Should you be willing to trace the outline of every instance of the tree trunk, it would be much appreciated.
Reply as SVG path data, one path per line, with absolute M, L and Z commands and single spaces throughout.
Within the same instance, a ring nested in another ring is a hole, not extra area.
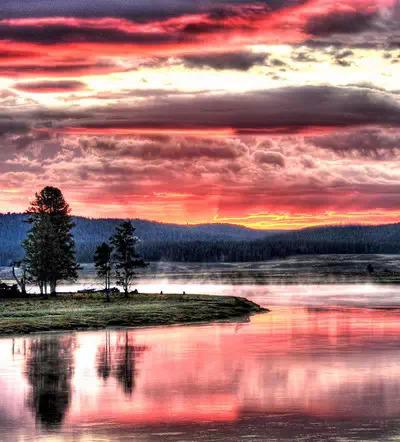
M 108 274 L 106 274 L 105 282 L 105 286 L 106 302 L 110 302 L 110 292 L 109 294 L 110 286 L 110 275 Z
M 25 271 L 23 271 L 23 275 L 19 279 L 18 277 L 15 270 L 15 264 L 13 264 L 12 267 L 12 273 L 15 280 L 23 296 L 26 296 L 26 290 L 25 275 Z
M 56 281 L 51 281 L 50 284 L 50 294 L 53 296 L 57 295 L 56 294 Z

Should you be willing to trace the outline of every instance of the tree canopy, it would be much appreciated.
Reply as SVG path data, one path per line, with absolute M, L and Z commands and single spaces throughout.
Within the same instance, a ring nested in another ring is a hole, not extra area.
M 114 247 L 114 258 L 116 265 L 116 269 L 117 283 L 122 286 L 126 296 L 128 293 L 131 285 L 136 276 L 136 268 L 145 267 L 145 263 L 136 250 L 139 240 L 135 235 L 135 229 L 130 221 L 126 221 L 117 226 L 115 234 L 111 237 L 111 242 Z
M 31 228 L 26 239 L 23 244 L 26 252 L 25 261 L 27 271 L 32 281 L 38 283 L 42 293 L 47 293 L 48 285 L 52 294 L 56 292 L 57 283 L 62 280 L 73 280 L 77 278 L 77 271 L 79 267 L 76 262 L 74 240 L 71 231 L 73 224 L 70 214 L 70 209 L 61 192 L 58 188 L 47 186 L 37 193 L 27 212 Z

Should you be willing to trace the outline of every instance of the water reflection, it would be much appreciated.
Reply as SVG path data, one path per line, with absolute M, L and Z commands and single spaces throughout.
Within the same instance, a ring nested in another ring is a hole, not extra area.
M 97 360 L 97 373 L 105 382 L 112 374 L 120 385 L 124 393 L 128 395 L 132 395 L 135 385 L 136 365 L 136 361 L 147 347 L 135 345 L 133 339 L 134 337 L 127 331 L 118 335 L 117 341 L 114 347 L 111 346 L 111 340 L 110 331 L 105 332 L 105 342 L 99 346 Z
M 46 428 L 52 428 L 60 426 L 68 409 L 71 397 L 72 357 L 74 339 L 71 337 L 61 337 L 53 336 L 51 337 L 42 337 L 34 339 L 29 342 L 29 348 L 26 357 L 26 373 L 31 389 L 27 402 L 37 421 Z
M 250 323 L 229 323 L 184 327 L 178 326 L 119 331 L 106 331 L 51 335 L 40 335 L 30 338 L 0 339 L 0 388 L 2 392 L 0 403 L 0 423 L 7 442 L 27 438 L 53 441 L 55 433 L 61 440 L 92 440 L 97 437 L 105 441 L 129 439 L 133 435 L 142 440 L 166 440 L 241 440 L 250 435 L 256 440 L 283 439 L 292 440 L 300 434 L 326 439 L 334 434 L 346 438 L 362 440 L 396 436 L 400 415 L 400 316 L 399 312 L 358 308 L 326 307 L 322 308 L 276 307 L 271 313 L 253 316 Z M 53 439 L 45 436 L 50 429 Z

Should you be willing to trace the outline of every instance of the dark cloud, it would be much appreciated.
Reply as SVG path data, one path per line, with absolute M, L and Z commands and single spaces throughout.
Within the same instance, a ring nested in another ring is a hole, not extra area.
M 360 33 L 369 29 L 376 17 L 376 13 L 371 13 L 353 10 L 344 12 L 336 11 L 321 15 L 316 15 L 310 18 L 308 22 L 305 25 L 305 31 L 309 34 L 315 36 L 325 36 L 335 34 L 349 34 Z
M 193 13 L 198 13 L 213 10 L 216 14 L 226 10 L 228 6 L 248 4 L 256 4 L 265 5 L 271 9 L 278 9 L 290 4 L 302 3 L 304 0 L 228 0 L 205 0 L 199 1 L 177 0 L 137 0 L 133 1 L 121 0 L 91 0 L 90 2 L 78 0 L 2 0 L 0 12 L 0 18 L 39 17 L 52 17 L 56 16 L 73 17 L 120 17 L 143 21 L 173 17 Z
M 27 57 L 31 57 L 35 55 L 34 53 L 26 51 L 20 51 L 10 50 L 0 49 L 0 60 L 22 59 Z
M 76 43 L 118 43 L 122 44 L 126 43 L 147 45 L 152 44 L 163 44 L 176 42 L 181 38 L 173 33 L 157 32 L 131 32 L 121 29 L 106 27 L 93 27 L 82 25 L 78 26 L 66 23 L 48 24 L 44 26 L 38 26 L 26 24 L 17 25 L 7 24 L 6 23 L 0 24 L 0 40 L 8 40 L 16 42 L 27 42 L 45 45 Z
M 392 95 L 368 89 L 321 86 L 309 86 L 305 87 L 292 87 L 235 94 L 206 94 L 193 97 L 192 95 L 166 97 L 162 100 L 155 98 L 133 107 L 118 107 L 89 110 L 83 120 L 75 121 L 71 120 L 71 127 L 96 130 L 109 129 L 132 129 L 136 128 L 159 129 L 203 129 L 232 128 L 240 133 L 294 133 L 305 129 L 319 127 L 346 127 L 366 125 L 400 126 L 400 104 Z
M 17 63 L 19 64 L 14 64 L 0 65 L 0 76 L 13 77 L 25 77 L 29 76 L 32 77 L 44 75 L 56 76 L 76 75 L 74 76 L 103 74 L 122 69 L 110 62 L 100 62 L 92 61 L 94 62 L 78 63 L 70 63 L 66 62 L 57 64 L 43 63 L 31 64 L 31 61 L 27 64 Z
M 2 136 L 8 134 L 18 134 L 25 133 L 29 131 L 29 125 L 27 122 L 9 119 L 7 118 L 3 118 L 0 114 L 0 136 Z
M 312 51 L 304 50 L 305 51 L 296 52 L 292 54 L 292 60 L 296 62 L 307 63 L 313 63 L 319 61 L 312 55 Z
M 80 143 L 85 150 L 93 151 L 103 156 L 114 158 L 138 159 L 146 161 L 172 160 L 176 161 L 185 160 L 207 159 L 214 160 L 233 160 L 245 154 L 247 150 L 243 144 L 235 140 L 230 140 L 207 138 L 183 137 L 160 137 L 146 138 L 142 137 L 123 141 L 113 139 L 97 138 L 82 139 Z
M 248 52 L 229 52 L 227 53 L 208 53 L 196 55 L 188 55 L 183 58 L 185 65 L 192 68 L 203 68 L 208 67 L 217 70 L 231 69 L 236 70 L 246 71 L 256 65 L 260 65 L 264 63 L 266 59 L 266 54 L 259 54 Z
M 69 80 L 65 80 L 61 81 L 41 81 L 18 83 L 14 84 L 13 88 L 23 91 L 39 93 L 66 92 L 76 91 L 81 90 L 85 88 L 85 83 L 77 81 Z
M 45 132 L 37 132 L 35 133 L 31 133 L 22 135 L 14 138 L 13 140 L 13 144 L 17 150 L 24 150 L 35 142 L 39 142 L 48 141 L 52 139 L 51 135 L 49 133 Z
M 355 131 L 315 137 L 309 137 L 308 141 L 320 148 L 329 150 L 343 157 L 354 157 L 378 160 L 389 160 L 397 157 L 400 149 L 400 132 L 396 131 L 385 131 L 378 129 L 365 129 Z
M 350 58 L 355 54 L 351 50 L 347 49 L 344 49 L 340 50 L 335 50 L 332 55 L 332 58 L 335 63 L 343 67 L 347 67 L 352 65 Z

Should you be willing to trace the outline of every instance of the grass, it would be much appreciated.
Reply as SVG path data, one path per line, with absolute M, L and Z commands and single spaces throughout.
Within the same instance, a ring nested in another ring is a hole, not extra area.
M 111 303 L 105 303 L 104 295 L 97 293 L 71 293 L 58 295 L 49 299 L 35 297 L 24 299 L 6 299 L 0 300 L 0 335 L 13 334 L 22 334 L 43 331 L 97 329 L 109 327 L 133 326 L 148 326 L 223 320 L 227 320 L 245 316 L 266 310 L 256 304 L 243 298 L 234 297 L 199 295 L 157 294 L 133 294 L 127 299 L 120 295 L 113 295 Z

